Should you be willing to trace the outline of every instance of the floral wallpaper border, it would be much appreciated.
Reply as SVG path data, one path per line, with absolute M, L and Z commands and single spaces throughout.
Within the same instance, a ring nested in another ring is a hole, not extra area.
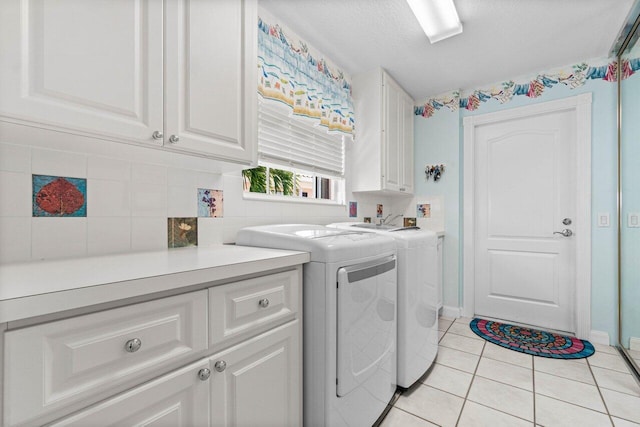
M 350 81 L 343 71 L 331 65 L 327 59 L 313 56 L 306 42 L 299 40 L 297 44 L 293 42 L 294 36 L 288 36 L 280 24 L 269 24 L 259 16 L 258 21 L 258 64 L 259 72 L 258 91 L 264 98 L 279 101 L 290 106 L 293 110 L 293 114 L 317 120 L 319 125 L 326 127 L 329 132 L 338 132 L 353 135 L 355 125 Z
M 471 111 L 475 111 L 484 103 L 492 99 L 496 100 L 503 104 L 512 100 L 514 96 L 526 96 L 530 98 L 536 98 L 542 95 L 546 89 L 562 84 L 572 89 L 583 86 L 588 79 L 615 82 L 618 64 L 616 60 L 600 66 L 591 66 L 585 62 L 571 66 L 571 71 L 568 73 L 563 70 L 555 72 L 539 74 L 533 79 L 516 83 L 512 80 L 503 82 L 496 88 L 475 90 L 463 97 L 456 91 L 428 99 L 424 104 L 414 108 L 415 115 L 429 118 L 438 110 L 446 108 L 453 112 L 461 108 Z M 624 59 L 622 63 L 622 79 L 628 78 L 640 69 L 640 58 Z

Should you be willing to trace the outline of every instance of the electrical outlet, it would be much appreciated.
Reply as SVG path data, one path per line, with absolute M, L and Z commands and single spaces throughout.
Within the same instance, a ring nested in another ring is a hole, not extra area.
M 629 213 L 628 216 L 628 227 L 631 228 L 640 228 L 640 213 Z
M 609 213 L 599 213 L 598 216 L 598 227 L 609 227 L 610 225 L 610 218 Z

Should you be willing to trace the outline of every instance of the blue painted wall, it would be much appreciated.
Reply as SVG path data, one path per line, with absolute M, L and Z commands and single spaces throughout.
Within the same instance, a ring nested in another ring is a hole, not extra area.
M 443 306 L 460 307 L 459 285 L 461 272 L 459 266 L 461 217 L 457 214 L 460 210 L 459 190 L 462 176 L 460 166 L 459 125 L 459 115 L 448 110 L 438 110 L 429 120 L 416 116 L 414 132 L 415 144 L 414 150 L 415 190 L 415 196 L 426 196 L 427 199 L 434 196 L 442 196 L 445 216 L 445 234 L 443 256 L 445 261 L 443 271 Z M 439 181 L 435 182 L 431 179 L 426 181 L 424 171 L 426 164 L 445 164 L 445 171 Z
M 622 185 L 622 214 L 621 243 L 622 280 L 621 289 L 621 341 L 623 345 L 628 346 L 630 337 L 640 338 L 640 228 L 628 227 L 628 213 L 640 213 L 640 119 L 640 72 L 637 72 L 622 82 L 622 136 L 621 145 L 622 161 L 621 165 Z
M 445 213 L 446 241 L 451 229 L 451 250 L 457 250 L 457 257 L 451 256 L 446 257 L 445 278 L 445 305 L 461 305 L 463 288 L 461 271 L 457 277 L 452 277 L 453 268 L 461 265 L 461 245 L 462 191 L 464 171 L 461 167 L 463 142 L 462 119 L 468 116 L 494 112 L 578 95 L 589 92 L 593 95 L 592 114 L 592 306 L 592 330 L 607 332 L 612 340 L 616 337 L 617 295 L 617 224 L 615 219 L 617 175 L 617 127 L 616 123 L 617 99 L 617 84 L 600 79 L 586 80 L 584 85 L 574 89 L 561 84 L 548 88 L 537 98 L 514 96 L 511 101 L 501 105 L 495 98 L 482 103 L 475 112 L 464 109 L 454 112 L 447 109 L 438 110 L 431 118 L 415 117 L 416 196 L 428 196 L 439 190 L 447 201 L 454 199 L 456 203 L 445 203 L 446 209 Z M 458 185 L 422 185 L 422 168 L 425 163 L 439 161 L 437 155 L 453 157 L 455 168 L 448 169 L 447 174 L 459 174 L 455 180 L 448 176 L 443 182 L 456 181 Z M 597 227 L 597 213 L 610 213 L 611 225 L 607 228 Z

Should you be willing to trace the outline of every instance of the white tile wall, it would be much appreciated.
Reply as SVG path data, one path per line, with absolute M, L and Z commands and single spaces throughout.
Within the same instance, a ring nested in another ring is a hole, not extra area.
M 129 217 L 131 214 L 131 185 L 129 181 L 120 181 L 96 179 L 87 179 L 87 217 Z
M 31 167 L 31 156 L 29 147 L 24 147 L 13 145 L 6 145 L 0 144 L 0 170 L 5 171 L 30 173 Z
M 88 158 L 88 164 L 87 177 L 91 179 L 115 180 L 122 181 L 131 181 L 131 162 L 106 157 L 96 156 L 92 156 Z
M 32 200 L 31 193 L 31 175 L 27 173 L 0 171 L 0 217 L 23 217 L 31 215 L 31 204 Z
M 167 188 L 167 217 L 197 217 L 197 211 L 198 202 L 197 197 L 197 188 L 193 184 L 190 186 L 179 186 L 169 185 Z
M 69 177 L 82 178 L 87 178 L 87 155 L 52 150 L 40 149 L 32 149 L 31 161 L 32 167 L 31 172 L 34 174 Z
M 131 249 L 131 217 L 126 217 L 122 218 L 118 217 L 108 217 L 104 218 L 88 218 L 87 243 L 88 254 L 92 255 L 127 252 Z
M 167 248 L 167 217 L 133 217 L 131 220 L 131 249 L 134 251 L 142 251 L 161 250 Z
M 42 142 L 31 146 L 16 145 L 0 141 L 0 264 L 32 260 L 62 258 L 133 251 L 163 250 L 167 248 L 167 217 L 193 217 L 197 215 L 197 188 L 222 189 L 224 200 L 224 218 L 199 218 L 199 245 L 208 246 L 234 242 L 237 231 L 246 226 L 280 223 L 310 223 L 325 224 L 350 220 L 346 206 L 255 201 L 243 199 L 242 190 L 243 181 L 240 171 L 226 174 L 212 173 L 206 161 L 200 158 L 187 159 L 183 156 L 175 163 L 152 156 L 148 163 L 143 151 L 123 144 L 100 142 L 113 145 L 111 150 L 91 150 L 75 152 L 44 148 Z M 87 178 L 87 218 L 32 218 L 32 174 Z M 372 196 L 357 196 L 347 193 L 347 201 L 358 200 L 358 221 L 365 216 L 375 217 L 376 203 L 384 203 L 385 215 L 392 212 L 391 199 Z
M 6 263 L 23 261 L 31 258 L 31 217 L 4 217 L 0 219 L 0 260 Z
M 38 260 L 55 258 L 78 257 L 87 255 L 87 218 L 69 217 L 62 218 L 44 217 L 32 218 L 31 225 L 32 229 L 31 244 L 31 259 Z
M 168 195 L 167 186 L 162 184 L 156 184 L 140 182 L 134 182 L 132 185 L 132 215 L 136 217 L 144 216 L 149 217 L 167 217 L 167 201 Z

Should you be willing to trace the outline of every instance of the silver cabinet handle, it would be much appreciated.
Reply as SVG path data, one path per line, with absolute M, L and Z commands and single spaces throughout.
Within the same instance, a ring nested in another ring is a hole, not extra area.
M 125 350 L 130 353 L 133 353 L 137 351 L 141 348 L 142 343 L 140 339 L 136 338 L 129 340 L 125 343 Z
M 223 372 L 226 368 L 227 363 L 223 360 L 221 360 L 215 362 L 214 367 L 217 372 Z
M 159 131 L 154 131 L 152 135 L 152 138 L 156 140 L 159 140 L 163 138 L 163 132 Z
M 211 373 L 210 369 L 206 368 L 202 368 L 204 369 L 200 369 L 198 373 L 198 378 L 203 381 L 205 381 L 208 379 L 209 379 Z
M 557 231 L 552 234 L 560 234 L 565 237 L 569 237 L 573 235 L 573 234 L 572 230 L 568 229 L 563 229 L 565 230 L 561 231 L 562 232 Z
M 265 299 L 261 299 L 258 301 L 258 305 L 262 308 L 267 308 L 269 306 L 270 302 L 267 298 L 263 298 Z
M 173 144 L 174 144 L 178 143 L 180 139 L 179 137 L 175 135 L 171 135 L 169 139 L 169 142 Z

